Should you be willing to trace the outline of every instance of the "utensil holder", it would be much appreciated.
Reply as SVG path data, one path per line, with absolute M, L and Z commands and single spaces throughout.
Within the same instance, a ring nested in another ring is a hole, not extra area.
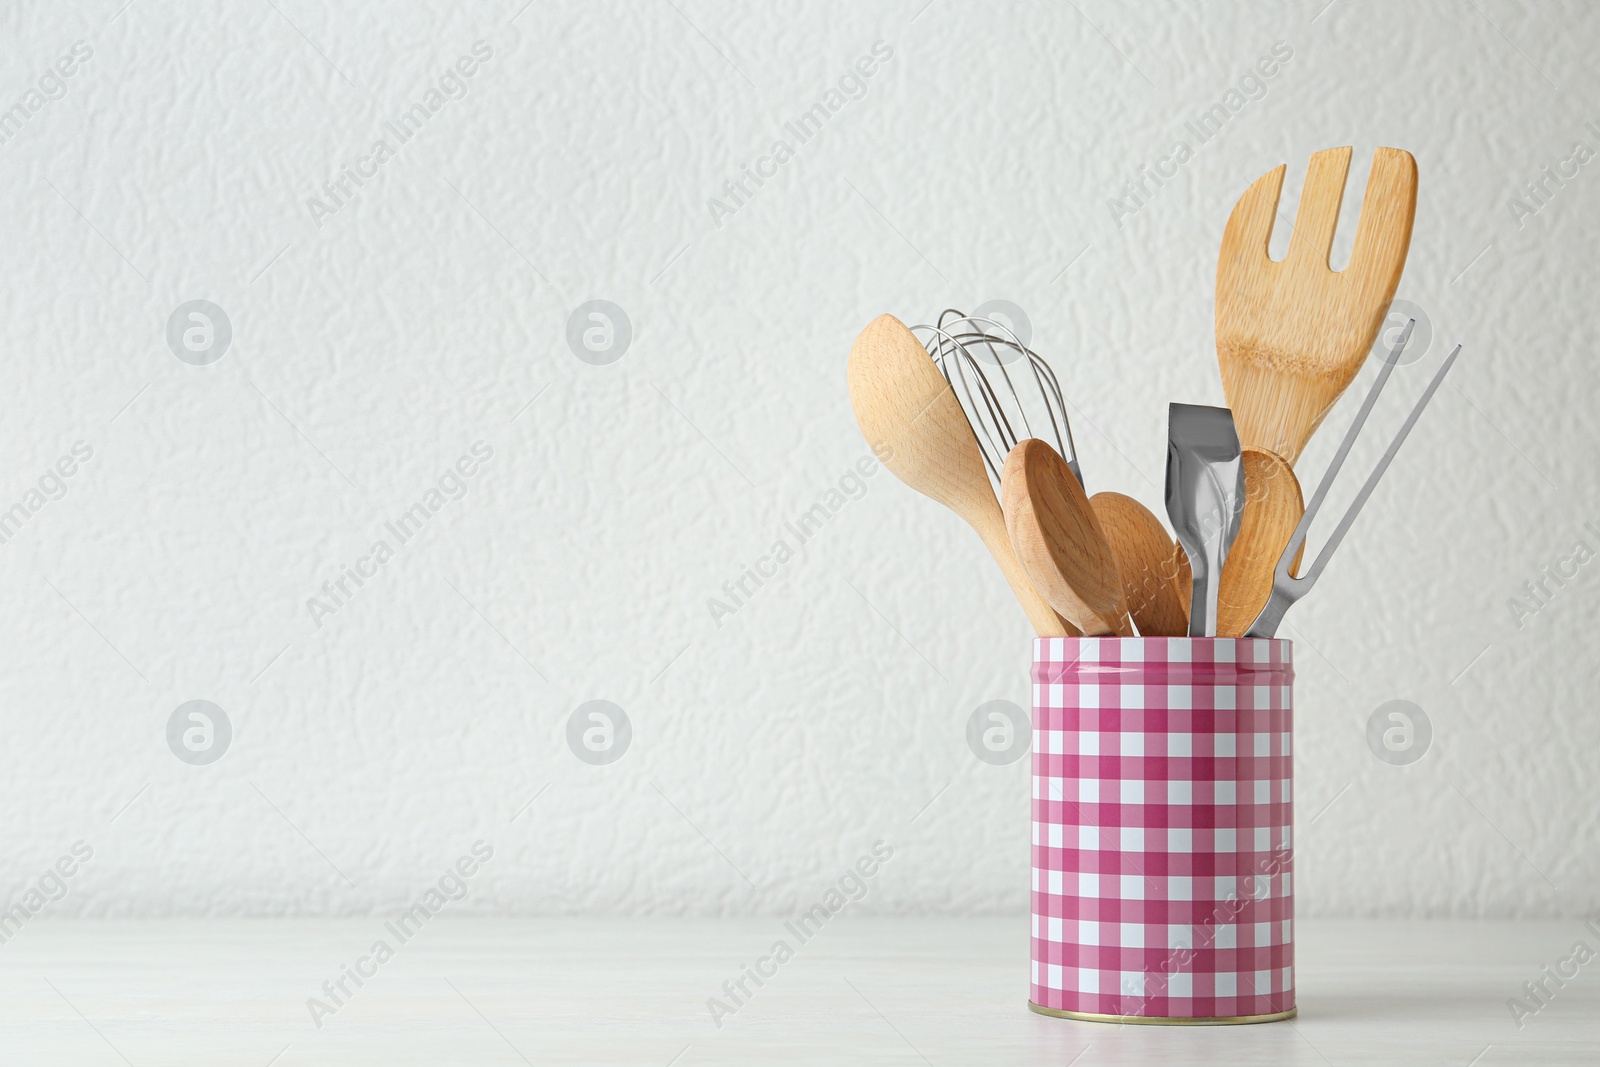
M 1292 853 L 1292 643 L 1280 638 L 1036 638 L 1033 665 L 1032 974 L 1030 1009 L 1043 1014 L 1095 1021 L 1174 1024 L 1262 1023 L 1294 1016 Z

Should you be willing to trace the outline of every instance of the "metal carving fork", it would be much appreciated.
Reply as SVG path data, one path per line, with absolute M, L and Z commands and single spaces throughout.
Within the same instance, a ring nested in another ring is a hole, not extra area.
M 1460 354 L 1462 346 L 1458 344 L 1445 360 L 1426 388 L 1313 563 L 1304 575 L 1294 578 L 1289 572 L 1326 495 L 1410 338 L 1416 320 L 1409 320 L 1355 417 L 1278 562 L 1275 572 L 1273 590 L 1266 604 L 1247 632 L 1246 637 L 1273 637 L 1288 609 L 1311 589 L 1416 422 Z

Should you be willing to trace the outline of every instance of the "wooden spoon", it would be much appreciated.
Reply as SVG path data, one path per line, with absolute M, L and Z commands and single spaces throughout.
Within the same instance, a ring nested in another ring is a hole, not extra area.
M 861 432 L 888 469 L 907 485 L 951 509 L 972 526 L 995 559 L 1039 636 L 1074 636 L 1078 632 L 1062 620 L 1032 586 L 1012 550 L 1002 511 L 990 484 L 976 440 L 953 391 L 920 342 L 900 320 L 885 313 L 868 325 L 853 343 L 846 373 L 851 400 Z
M 1217 636 L 1242 637 L 1271 595 L 1277 564 L 1304 512 L 1301 489 L 1289 465 L 1278 456 L 1262 450 L 1247 448 L 1242 453 L 1246 499 L 1238 533 L 1227 557 L 1220 579 Z M 1303 542 L 1290 569 L 1291 575 L 1297 573 L 1304 550 Z
M 1372 163 L 1350 261 L 1341 272 L 1330 269 L 1329 257 L 1351 156 L 1350 146 L 1316 152 L 1311 159 L 1286 259 L 1274 262 L 1267 255 L 1286 165 L 1259 177 L 1236 203 L 1223 234 L 1218 264 L 1215 309 L 1216 344 L 1224 389 L 1242 445 L 1273 451 L 1292 466 L 1314 431 L 1359 370 L 1386 315 L 1406 261 L 1415 210 L 1417 173 L 1414 158 L 1402 149 L 1378 148 Z
M 1159 519 L 1136 500 L 1118 493 L 1102 492 L 1092 497 L 1090 502 L 1116 562 L 1128 608 L 1141 636 L 1181 636 L 1187 633 L 1188 615 L 1179 598 L 1175 580 L 1174 542 Z
M 1033 585 L 1062 617 L 1088 635 L 1134 636 L 1116 560 L 1107 544 L 1101 525 L 1078 479 L 1059 454 L 1043 440 L 1029 439 L 1020 442 L 1007 456 L 1002 473 L 1002 509 L 1014 552 Z

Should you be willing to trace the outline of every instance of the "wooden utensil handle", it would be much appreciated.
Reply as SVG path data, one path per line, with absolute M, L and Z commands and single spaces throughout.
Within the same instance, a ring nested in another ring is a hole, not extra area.
M 1024 571 L 1013 550 L 1000 507 L 996 502 L 992 517 L 986 515 L 974 520 L 972 524 L 1000 568 L 1039 637 L 1080 636 L 1081 632 L 1059 616 L 1036 590 Z

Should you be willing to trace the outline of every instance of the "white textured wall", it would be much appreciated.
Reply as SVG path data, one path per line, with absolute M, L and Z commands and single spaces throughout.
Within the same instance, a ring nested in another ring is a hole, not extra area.
M 967 716 L 984 700 L 1028 701 L 1029 629 L 972 533 L 880 471 L 755 599 L 717 625 L 706 602 L 866 454 L 843 393 L 843 361 L 856 330 L 886 309 L 911 320 L 1000 297 L 1021 304 L 1067 385 L 1090 489 L 1120 488 L 1159 508 L 1166 401 L 1223 402 L 1210 341 L 1215 250 L 1232 200 L 1265 169 L 1288 161 L 1287 218 L 1312 150 L 1356 144 L 1343 250 L 1374 146 L 1408 147 L 1420 162 L 1419 214 L 1401 296 L 1424 309 L 1436 337 L 1426 358 L 1397 376 L 1353 474 L 1455 340 L 1469 348 L 1319 588 L 1289 618 L 1298 654 L 1299 896 L 1303 913 L 1532 915 L 1582 912 L 1600 905 L 1595 634 L 1600 568 L 1585 567 L 1520 627 L 1506 601 L 1583 538 L 1598 549 L 1594 287 L 1600 164 L 1589 164 L 1526 218 L 1507 201 L 1581 143 L 1600 149 L 1599 9 L 1581 2 L 1187 4 L 820 3 L 460 3 L 98 2 L 9 7 L 0 26 L 0 106 L 24 96 L 80 40 L 93 54 L 0 148 L 0 510 L 20 501 L 79 440 L 93 453 L 0 549 L 4 835 L 0 903 L 21 895 L 79 839 L 92 849 L 54 914 L 356 913 L 413 899 L 480 838 L 494 847 L 459 909 L 510 912 L 781 913 L 813 900 L 878 838 L 894 845 L 862 908 L 917 912 L 1022 911 L 1028 882 L 1027 763 L 981 764 L 964 741 Z M 314 220 L 311 199 L 481 39 L 493 54 L 344 207 Z M 746 204 L 714 222 L 708 203 L 881 40 L 893 56 Z M 306 600 L 360 557 L 478 441 L 493 457 L 337 612 L 313 621 Z M 1380 763 L 1365 741 L 1369 713 L 1389 699 L 1414 700 L 1434 723 L 1432 751 L 1407 768 Z M 590 767 L 567 747 L 568 716 L 591 698 L 625 708 L 634 736 L 620 761 Z M 632 345 L 610 366 L 580 362 L 565 341 L 569 314 L 590 298 L 626 309 Z M 194 698 L 223 707 L 234 736 L 219 762 L 191 767 L 167 747 L 168 717 Z M 182 363 L 165 340 L 173 309 L 199 298 L 225 309 L 234 339 L 215 364 Z M 1213 141 L 1195 146 L 1183 123 L 1223 97 L 1280 40 L 1293 54 Z M 1195 155 L 1135 213 L 1114 221 L 1107 200 L 1185 137 Z M 1314 482 L 1337 434 L 1324 433 L 1300 468 Z

